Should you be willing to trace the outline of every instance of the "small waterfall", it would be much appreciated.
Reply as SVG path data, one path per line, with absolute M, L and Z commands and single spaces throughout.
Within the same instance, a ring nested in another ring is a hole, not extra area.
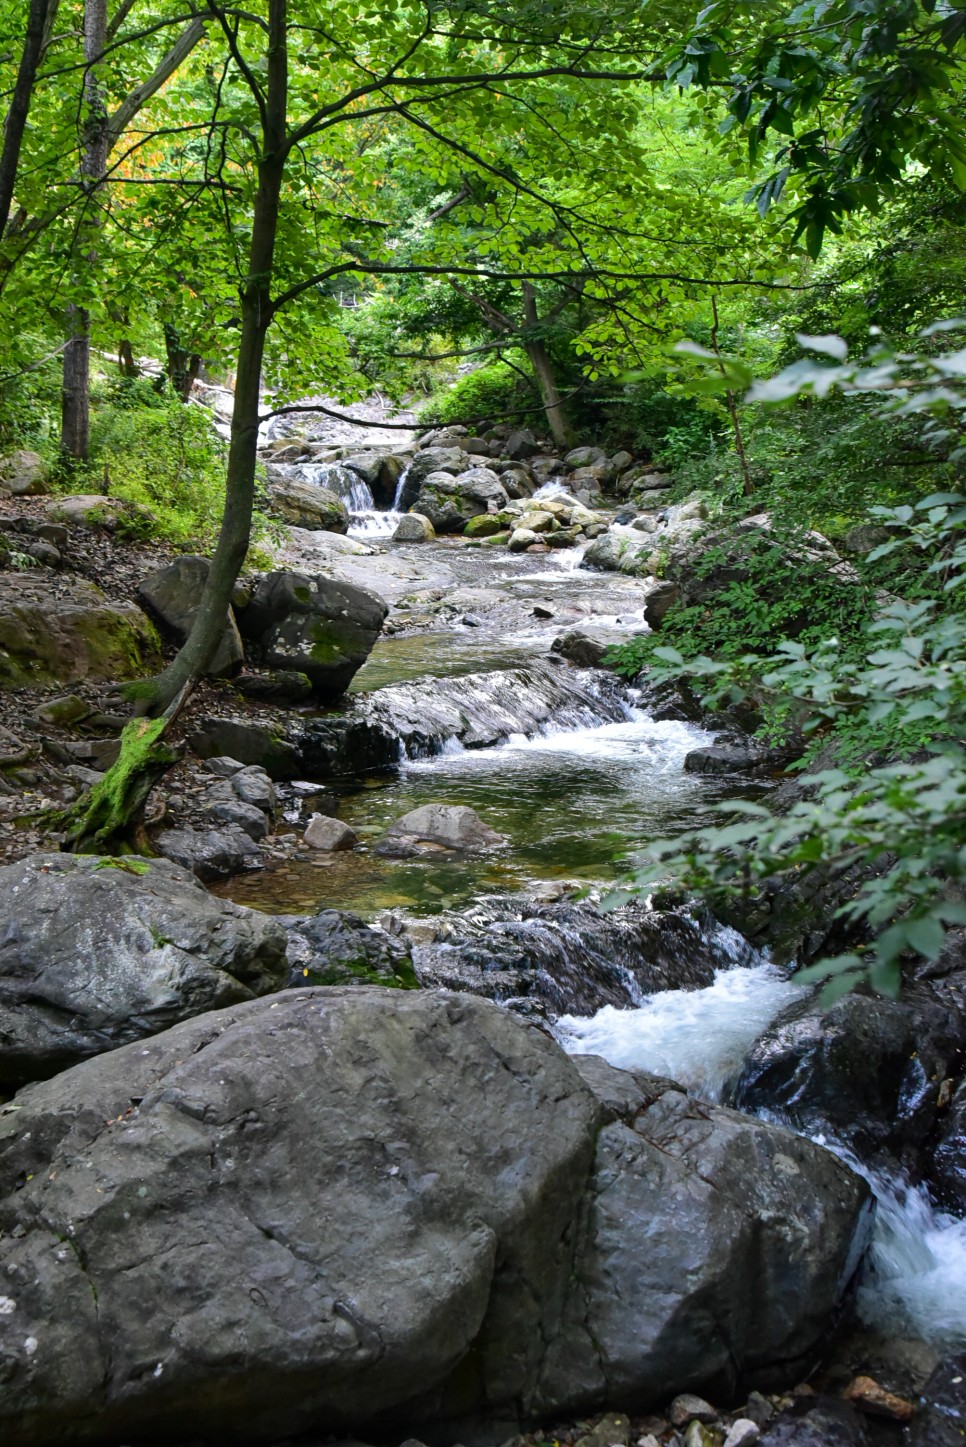
M 693 918 L 676 912 L 655 912 L 634 904 L 603 914 L 589 903 L 541 904 L 520 895 L 484 898 L 466 912 L 443 918 L 433 943 L 414 946 L 414 962 L 423 983 L 463 990 L 504 1001 L 524 998 L 552 1012 L 599 1009 L 597 1016 L 632 1018 L 651 991 L 669 991 L 669 998 L 702 993 L 728 958 L 711 932 L 704 932 Z M 570 1015 L 558 1022 L 557 1030 L 566 1036 Z
M 402 505 L 405 494 L 407 482 L 411 469 L 411 464 L 405 467 L 400 475 L 391 508 L 395 514 L 403 511 Z
M 340 498 L 351 513 L 365 513 L 375 510 L 375 501 L 370 487 L 358 473 L 339 463 L 305 463 L 298 466 L 297 471 L 300 480 L 315 486 L 326 488 Z
M 572 730 L 631 720 L 633 715 L 628 687 L 613 675 L 592 670 L 562 669 L 536 663 L 531 667 L 446 678 L 428 677 L 417 682 L 388 686 L 360 699 L 352 715 L 366 725 L 399 738 L 408 759 L 437 755 L 453 739 L 467 749 L 487 748 L 516 735 L 531 737 L 553 729 Z
M 637 1068 L 673 1078 L 701 1097 L 717 1102 L 726 1096 L 751 1045 L 787 1005 L 806 993 L 772 965 L 763 961 L 718 973 L 708 989 L 652 994 L 636 1008 L 615 1008 L 610 1003 L 589 1017 L 566 1016 L 556 1022 L 555 1034 L 570 1054 L 598 1053 L 620 1068 Z M 809 1138 L 831 1150 L 867 1180 L 876 1198 L 877 1210 L 873 1238 L 858 1296 L 859 1316 L 893 1336 L 900 1330 L 946 1348 L 966 1345 L 966 1221 L 934 1207 L 926 1190 L 897 1175 L 870 1169 L 835 1139 L 816 1131 Z M 789 1129 L 794 1128 L 776 1112 L 762 1110 L 760 1117 Z

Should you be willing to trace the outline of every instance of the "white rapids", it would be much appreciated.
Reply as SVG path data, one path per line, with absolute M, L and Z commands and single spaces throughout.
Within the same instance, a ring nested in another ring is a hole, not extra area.
M 561 1045 L 572 1054 L 599 1054 L 619 1068 L 636 1068 L 675 1079 L 706 1100 L 720 1101 L 753 1043 L 785 1006 L 805 993 L 772 964 L 761 962 L 718 972 L 711 987 L 695 991 L 666 991 L 647 997 L 638 1008 L 625 1011 L 606 1006 L 590 1018 L 562 1017 L 554 1028 Z M 868 1181 L 878 1202 L 874 1234 L 857 1300 L 861 1319 L 895 1334 L 897 1329 L 947 1348 L 966 1346 L 966 1221 L 935 1208 L 925 1188 L 865 1167 L 835 1141 L 818 1134 L 813 1139 L 835 1152 Z

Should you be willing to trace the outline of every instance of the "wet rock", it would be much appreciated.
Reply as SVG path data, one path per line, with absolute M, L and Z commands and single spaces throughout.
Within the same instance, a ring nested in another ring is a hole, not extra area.
M 165 860 L 129 862 L 66 854 L 37 855 L 0 869 L 0 1084 L 5 1087 L 52 1074 L 84 1058 L 163 1031 L 180 1020 L 279 988 L 287 975 L 284 931 L 267 916 L 210 896 L 192 875 Z
M 966 1212 L 966 1081 L 961 1081 L 952 1095 L 949 1106 L 940 1123 L 937 1140 L 929 1152 L 928 1174 L 930 1186 L 942 1205 L 958 1212 Z
M 410 465 L 407 483 L 412 487 L 416 488 L 433 473 L 443 473 L 455 475 L 465 470 L 468 458 L 461 446 L 433 446 L 419 451 Z
M 851 1405 L 836 1399 L 804 1397 L 795 1401 L 778 1416 L 761 1438 L 761 1447 L 871 1447 L 862 1419 Z
M 905 1447 L 961 1447 L 966 1437 L 966 1353 L 959 1353 L 948 1358 L 937 1368 L 923 1389 L 920 1406 L 905 1435 Z
M 303 842 L 312 849 L 327 852 L 332 852 L 353 849 L 358 843 L 358 837 L 350 827 L 338 819 L 319 813 L 314 813 L 303 834 Z
M 209 560 L 199 556 L 184 555 L 153 573 L 138 585 L 137 596 L 146 609 L 182 643 L 187 637 L 193 624 L 210 568 Z M 243 661 L 243 648 L 233 611 L 229 606 L 224 630 L 216 652 L 207 670 L 208 675 L 214 677 L 230 677 L 238 671 Z
M 434 527 L 428 518 L 418 513 L 410 512 L 402 517 L 393 535 L 393 542 L 432 542 L 436 536 Z
M 422 483 L 414 506 L 415 510 L 427 517 L 438 533 L 462 531 L 473 517 L 488 513 L 491 503 L 496 510 L 509 503 L 509 498 L 497 474 L 486 468 L 476 468 L 453 476 L 443 473 L 430 473 Z
M 504 530 L 504 525 L 497 515 L 486 513 L 470 519 L 464 529 L 464 535 L 468 537 L 485 537 L 492 536 Z
M 494 896 L 439 922 L 435 940 L 419 944 L 413 955 L 422 983 L 482 995 L 501 1002 L 512 997 L 543 1001 L 556 1014 L 592 1015 L 604 1004 L 626 1009 L 637 1003 L 641 994 L 670 989 L 707 987 L 713 982 L 716 970 L 735 962 L 687 916 L 629 906 L 603 914 L 587 903 L 542 903 L 524 898 Z
M 153 840 L 159 854 L 189 870 L 201 880 L 211 882 L 227 879 L 243 870 L 262 867 L 262 855 L 250 837 L 238 827 L 229 826 L 223 829 L 207 831 L 185 828 L 163 830 Z
M 532 547 L 539 544 L 541 540 L 536 533 L 524 528 L 518 527 L 511 532 L 507 545 L 510 552 L 520 552 L 528 550 Z
M 62 686 L 88 679 L 131 679 L 160 666 L 161 658 L 158 637 L 152 624 L 133 603 L 109 601 L 97 587 L 81 578 L 55 579 L 39 569 L 37 573 L 0 573 L 0 688 Z
M 312 577 L 292 572 L 275 572 L 264 577 L 255 588 L 250 605 L 241 612 L 239 621 L 243 636 L 252 643 L 268 668 L 295 669 L 308 677 L 318 698 L 334 699 L 342 695 L 370 653 L 389 609 L 383 599 L 364 589 L 320 576 Z
M 349 514 L 344 502 L 332 490 L 295 478 L 277 475 L 272 478 L 269 489 L 269 509 L 290 525 L 310 531 L 322 531 L 344 534 L 348 531 Z M 276 475 L 280 469 L 271 469 Z
M 648 595 L 644 609 L 644 617 L 649 627 L 655 630 L 659 628 L 671 607 L 678 601 L 679 591 L 676 583 L 664 581 L 658 584 Z
M 227 779 L 240 771 L 245 765 L 239 760 L 226 756 L 208 758 L 203 765 L 204 770 L 220 778 Z
M 398 455 L 375 450 L 367 452 L 349 455 L 343 458 L 344 466 L 360 475 L 370 488 L 377 507 L 390 507 L 393 503 L 398 482 L 408 462 L 408 458 Z
M 621 475 L 628 471 L 633 465 L 634 460 L 633 456 L 629 452 L 622 450 L 612 456 L 610 460 L 616 475 Z
M 478 853 L 502 846 L 507 840 L 482 821 L 474 810 L 466 806 L 428 804 L 411 811 L 394 822 L 377 847 L 377 853 L 394 857 L 413 857 L 425 852 L 426 846 L 458 852 Z
M 406 943 L 383 930 L 366 924 L 360 917 L 347 911 L 329 909 L 320 911 L 314 916 L 286 921 L 288 932 L 288 955 L 291 967 L 289 987 L 307 985 L 371 984 L 400 989 L 415 989 L 419 987 L 413 968 L 410 951 Z
M 554 639 L 551 645 L 551 652 L 565 658 L 570 662 L 580 667 L 589 668 L 601 668 L 605 656 L 614 644 L 615 639 L 598 636 L 584 629 L 574 629 Z
M 726 775 L 735 773 L 756 774 L 775 769 L 790 761 L 794 754 L 786 750 L 775 749 L 771 750 L 737 744 L 715 744 L 703 746 L 689 752 L 684 759 L 684 772 L 699 774 Z
M 749 1052 L 734 1094 L 737 1108 L 752 1112 L 766 1111 L 811 1134 L 822 1132 L 850 1146 L 862 1160 L 897 1160 L 915 1171 L 937 1123 L 938 1082 L 948 1077 L 966 1038 L 966 1020 L 947 1000 L 938 1000 L 925 984 L 908 984 L 897 1001 L 856 992 L 824 1010 L 814 1000 L 790 1007 L 759 1039 Z
M 35 452 L 27 450 L 20 450 L 0 458 L 0 488 L 14 496 L 36 496 L 47 492 L 47 470 L 43 459 Z
M 842 541 L 842 545 L 847 552 L 854 554 L 863 555 L 893 539 L 895 535 L 892 530 L 881 525 L 865 523 L 855 526 L 847 533 Z

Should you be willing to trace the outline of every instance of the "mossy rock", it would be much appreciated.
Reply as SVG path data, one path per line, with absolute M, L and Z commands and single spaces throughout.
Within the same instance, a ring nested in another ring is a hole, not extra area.
M 161 664 L 160 644 L 156 630 L 144 613 L 132 603 L 109 600 L 96 586 L 83 580 L 57 581 L 56 588 L 44 574 L 12 573 L 0 575 L 0 688 L 56 687 L 86 680 L 130 680 L 157 670 Z
M 471 538 L 484 538 L 495 535 L 503 530 L 501 523 L 498 517 L 492 514 L 482 514 L 469 520 L 464 529 L 464 536 Z
M 289 954 L 293 962 L 290 984 L 294 986 L 305 984 L 332 986 L 350 984 L 368 984 L 397 989 L 418 989 L 419 985 L 408 948 L 400 941 L 382 931 L 370 927 L 359 917 L 349 912 L 331 909 L 299 922 L 291 934 Z

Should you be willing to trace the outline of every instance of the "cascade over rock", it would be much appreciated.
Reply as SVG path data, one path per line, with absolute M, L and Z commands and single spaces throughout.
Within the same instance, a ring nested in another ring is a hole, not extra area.
M 629 1408 L 687 1389 L 729 1389 L 749 1378 L 793 1382 L 822 1342 L 864 1245 L 866 1187 L 837 1160 L 805 1140 L 689 1098 L 673 1084 L 584 1060 L 581 1070 L 550 1040 L 489 1003 L 466 996 L 363 988 L 303 989 L 213 1013 L 29 1087 L 0 1119 L 0 1359 L 5 1365 L 0 1417 L 6 1447 L 214 1439 L 245 1447 L 301 1432 L 346 1434 L 430 1418 L 451 1424 L 483 1412 L 526 1419 L 610 1403 Z

